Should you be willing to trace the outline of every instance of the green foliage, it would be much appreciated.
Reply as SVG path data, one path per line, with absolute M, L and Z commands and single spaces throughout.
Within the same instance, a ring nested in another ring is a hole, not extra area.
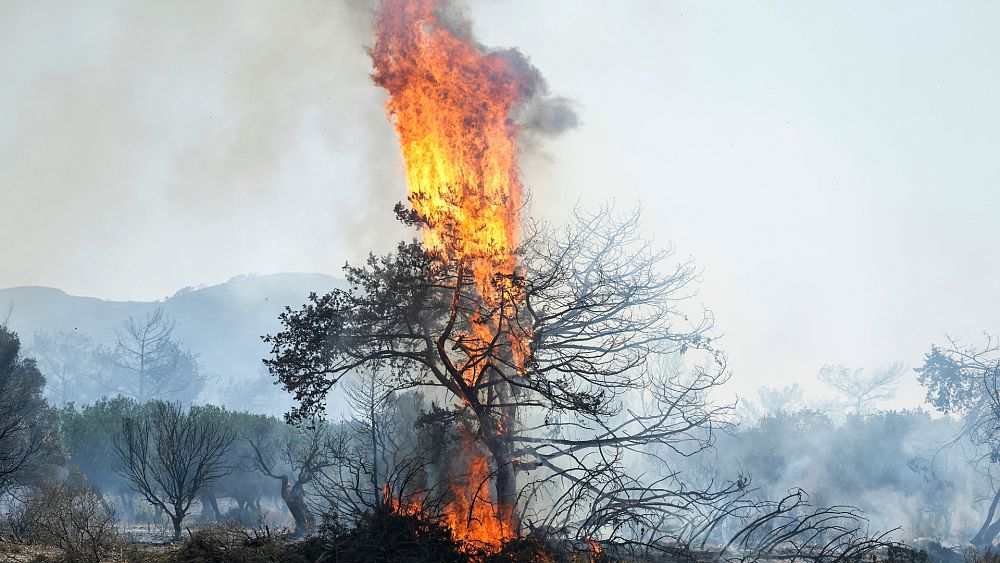
M 964 413 L 980 404 L 984 390 L 982 378 L 982 365 L 968 365 L 960 359 L 961 355 L 954 350 L 946 350 L 934 345 L 930 352 L 925 355 L 924 364 L 916 369 L 918 382 L 927 388 L 926 401 L 943 413 Z
M 116 459 L 111 438 L 120 432 L 123 418 L 137 416 L 142 408 L 131 398 L 119 396 L 112 398 L 103 398 L 90 405 L 85 405 L 79 409 L 72 403 L 65 404 L 60 413 L 61 429 L 62 438 L 69 452 L 68 465 L 79 469 L 87 478 L 87 482 L 96 486 L 109 493 L 116 493 L 128 490 L 126 482 L 115 470 L 110 460 Z
M 54 477 L 54 472 L 65 460 L 65 452 L 58 430 L 58 413 L 47 402 L 43 396 L 45 381 L 34 360 L 22 356 L 18 335 L 0 323 L 0 493 L 6 492 L 11 486 L 40 484 Z
M 191 408 L 216 421 L 238 437 L 225 455 L 225 463 L 232 470 L 211 484 L 210 493 L 218 497 L 232 497 L 241 505 L 240 515 L 241 519 L 248 522 L 254 522 L 262 516 L 259 512 L 255 513 L 255 507 L 260 498 L 278 495 L 278 486 L 274 480 L 260 473 L 254 466 L 248 440 L 284 435 L 295 429 L 271 416 L 230 410 L 212 405 L 204 405 Z

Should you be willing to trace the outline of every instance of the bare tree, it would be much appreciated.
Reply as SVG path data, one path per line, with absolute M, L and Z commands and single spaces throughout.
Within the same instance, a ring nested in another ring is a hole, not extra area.
M 797 383 L 781 388 L 762 386 L 757 389 L 756 400 L 744 399 L 740 401 L 739 406 L 744 416 L 744 420 L 753 423 L 768 415 L 772 415 L 780 413 L 790 413 L 800 406 L 802 401 L 804 392 L 801 386 Z
M 852 368 L 841 365 L 827 365 L 820 369 L 817 376 L 819 380 L 832 388 L 843 397 L 850 407 L 853 414 L 859 415 L 868 411 L 872 405 L 880 401 L 891 399 L 895 393 L 895 386 L 906 370 L 906 366 L 901 363 L 894 363 L 867 372 L 862 368 Z
M 103 370 L 99 379 L 106 393 L 128 396 L 141 403 L 153 400 L 179 401 L 187 404 L 195 398 L 205 384 L 205 379 L 200 372 L 196 357 L 182 348 L 172 337 L 177 323 L 158 308 L 143 318 L 129 317 L 117 332 L 117 342 L 113 351 L 104 350 L 100 355 Z
M 361 368 L 387 368 L 397 388 L 431 387 L 451 398 L 455 425 L 469 427 L 470 451 L 482 449 L 490 459 L 489 483 L 471 483 L 471 488 L 493 488 L 498 519 L 518 528 L 536 500 L 561 499 L 558 519 L 566 529 L 616 533 L 613 522 L 627 513 L 667 509 L 678 496 L 702 494 L 686 490 L 676 475 L 646 484 L 629 475 L 624 461 L 631 456 L 662 465 L 658 451 L 686 455 L 707 447 L 729 408 L 712 406 L 707 393 L 725 379 L 724 358 L 710 347 L 711 314 L 688 303 L 694 295 L 695 269 L 689 261 L 673 262 L 671 249 L 658 250 L 637 234 L 638 213 L 620 217 L 604 209 L 592 214 L 578 211 L 569 227 L 561 230 L 537 224 L 520 252 L 520 267 L 514 274 L 494 274 L 492 295 L 482 296 L 467 262 L 425 250 L 420 243 L 401 244 L 395 254 L 345 270 L 352 289 L 311 297 L 306 307 L 281 315 L 285 330 L 266 339 L 274 347 L 268 366 L 300 403 L 289 418 L 302 419 L 322 408 L 327 392 L 343 377 Z M 704 351 L 710 366 L 687 375 L 664 377 L 647 368 L 656 356 Z M 642 391 L 655 393 L 654 409 L 644 413 L 629 407 Z M 528 473 L 528 488 L 518 487 L 517 474 Z M 604 507 L 589 515 L 588 500 Z M 403 219 L 420 220 L 398 208 Z
M 280 482 L 280 494 L 296 524 L 295 535 L 304 536 L 314 532 L 315 520 L 306 499 L 306 486 L 315 480 L 318 474 L 333 463 L 333 448 L 330 443 L 332 430 L 329 424 L 323 420 L 313 419 L 306 426 L 285 428 L 280 434 L 267 436 L 251 435 L 247 438 L 256 468 L 263 474 Z
M 346 395 L 353 413 L 350 425 L 357 441 L 357 453 L 364 456 L 371 462 L 366 471 L 370 475 L 371 491 L 376 501 L 382 498 L 382 487 L 386 481 L 389 469 L 394 463 L 394 455 L 400 447 L 398 436 L 398 420 L 395 409 L 394 388 L 385 373 L 381 371 L 361 369 L 345 386 Z
M 46 393 L 55 403 L 60 405 L 73 401 L 80 403 L 88 402 L 94 399 L 94 381 L 97 374 L 94 359 L 96 346 L 91 338 L 81 332 L 61 330 L 57 332 L 40 331 L 35 334 L 32 350 L 46 379 Z
M 136 418 L 125 418 L 122 422 L 122 431 L 115 441 L 114 449 L 121 463 L 121 472 L 136 492 L 140 494 L 153 506 L 164 511 L 172 521 L 175 541 L 180 539 L 182 522 L 200 490 L 228 472 L 230 468 L 224 463 L 225 455 L 234 440 L 234 433 L 215 418 L 209 417 L 194 408 L 187 412 L 177 403 L 156 402 L 149 405 L 146 414 Z

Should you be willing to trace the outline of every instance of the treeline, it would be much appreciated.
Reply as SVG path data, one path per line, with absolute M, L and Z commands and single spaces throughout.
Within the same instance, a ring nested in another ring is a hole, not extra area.
M 304 488 L 340 458 L 357 455 L 351 425 L 316 420 L 297 428 L 271 416 L 229 410 L 211 405 L 182 406 L 179 402 L 152 400 L 142 403 L 126 395 L 100 399 L 80 407 L 70 401 L 57 409 L 44 398 L 45 380 L 35 360 L 24 356 L 18 336 L 0 324 L 0 493 L 5 500 L 6 525 L 2 536 L 12 544 L 42 544 L 61 548 L 69 561 L 102 561 L 114 546 L 122 546 L 121 523 L 161 523 L 166 517 L 172 524 L 174 541 L 181 538 L 181 531 L 198 507 L 197 523 L 236 522 L 251 528 L 264 525 L 266 513 L 262 500 L 279 498 L 294 528 L 293 536 L 300 537 L 315 531 L 314 507 L 308 504 Z M 229 500 L 228 507 L 219 506 L 222 499 Z
M 88 404 L 106 397 L 123 396 L 142 404 L 152 400 L 159 400 L 189 404 L 193 402 L 215 402 L 235 409 L 277 414 L 287 409 L 290 404 L 287 395 L 273 384 L 263 370 L 240 381 L 222 381 L 203 370 L 197 354 L 176 338 L 177 322 L 159 308 L 144 316 L 125 318 L 117 329 L 114 343 L 100 343 L 84 332 L 63 330 L 55 331 L 41 330 L 34 334 L 30 345 L 25 342 L 26 353 L 35 359 L 46 380 L 44 394 L 51 404 L 59 406 L 69 403 Z
M 282 498 L 285 475 L 299 469 L 301 444 L 336 431 L 331 424 L 320 420 L 310 429 L 292 427 L 273 417 L 208 405 L 183 406 L 176 402 L 153 400 L 144 402 L 122 395 L 79 406 L 71 401 L 56 409 L 43 396 L 45 380 L 34 359 L 23 356 L 18 335 L 0 326 L 0 493 L 57 481 L 70 472 L 109 497 L 117 499 L 117 508 L 125 521 L 140 519 L 157 520 L 136 507 L 137 498 L 158 517 L 163 512 L 175 519 L 175 535 L 179 537 L 179 525 L 196 501 L 202 506 L 202 520 L 240 519 L 251 523 L 263 516 L 262 498 Z M 217 502 L 221 498 L 231 499 L 233 506 L 224 513 Z
M 514 539 L 493 550 L 457 540 L 438 514 L 415 506 L 399 511 L 399 484 L 414 480 L 426 466 L 401 461 L 391 454 L 397 401 L 376 401 L 373 381 L 353 387 L 352 396 L 369 414 L 338 424 L 316 418 L 296 427 L 274 417 L 207 405 L 184 406 L 177 402 L 154 400 L 143 403 L 126 396 L 102 398 L 88 404 L 52 407 L 43 395 L 45 380 L 34 359 L 24 356 L 18 336 L 0 324 L 0 482 L 4 516 L 0 530 L 0 555 L 14 561 L 92 563 L 112 561 L 136 563 L 374 561 L 497 562 L 546 560 L 548 547 L 538 538 Z M 154 528 L 169 520 L 174 544 L 161 548 L 136 538 L 144 523 Z M 431 427 L 430 434 L 418 439 L 419 447 L 451 448 L 434 423 L 406 424 Z M 421 412 L 419 394 L 410 394 L 406 412 Z M 267 501 L 277 499 L 278 523 L 269 517 Z
M 762 498 L 774 498 L 798 488 L 808 491 L 813 502 L 822 505 L 850 505 L 858 507 L 869 520 L 873 528 L 884 530 L 899 528 L 895 536 L 905 538 L 932 538 L 949 543 L 961 543 L 973 536 L 982 519 L 981 499 L 990 495 L 993 483 L 972 464 L 962 448 L 944 447 L 961 432 L 962 422 L 948 417 L 933 417 L 926 410 L 880 411 L 849 415 L 838 420 L 810 407 L 795 410 L 769 412 L 720 436 L 712 454 L 691 461 L 686 470 L 688 475 L 716 476 L 721 467 L 738 472 L 750 480 L 750 487 Z

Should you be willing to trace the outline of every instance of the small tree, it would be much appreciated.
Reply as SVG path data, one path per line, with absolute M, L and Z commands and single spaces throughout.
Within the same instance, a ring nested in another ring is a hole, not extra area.
M 64 561 L 84 563 L 99 563 L 113 557 L 115 549 L 120 546 L 115 511 L 105 502 L 100 489 L 83 483 L 83 475 L 75 471 L 68 479 L 50 481 L 28 491 L 24 497 L 15 502 L 8 517 L 13 529 L 23 542 L 54 547 L 62 551 Z
M 196 397 L 205 384 L 205 379 L 200 372 L 196 357 L 188 351 L 182 349 L 173 338 L 176 323 L 159 308 L 143 318 L 131 317 L 124 322 L 117 334 L 117 342 L 114 350 L 102 350 L 98 355 L 102 374 L 98 379 L 105 393 L 112 395 L 118 394 L 130 397 L 143 404 L 151 400 L 179 401 L 187 404 Z
M 224 462 L 224 456 L 234 440 L 234 434 L 217 420 L 194 408 L 187 412 L 177 403 L 155 402 L 142 417 L 123 419 L 121 434 L 113 445 L 122 465 L 121 472 L 136 492 L 142 495 L 150 504 L 163 510 L 172 520 L 175 541 L 181 537 L 181 523 L 201 489 L 227 473 L 230 469 Z
M 133 517 L 133 494 L 127 481 L 107 462 L 115 458 L 114 444 L 107 437 L 116 435 L 120 431 L 123 419 L 138 416 L 141 407 L 131 398 L 119 396 L 111 398 L 104 398 L 79 408 L 73 403 L 65 404 L 60 412 L 60 430 L 70 458 L 67 465 L 78 470 L 86 476 L 86 482 L 99 488 L 106 493 L 119 496 L 122 506 L 122 518 L 130 521 Z
M 312 533 L 315 523 L 305 497 L 305 487 L 316 478 L 318 474 L 333 463 L 330 442 L 331 426 L 323 420 L 312 420 L 308 425 L 300 428 L 289 427 L 281 428 L 267 436 L 248 436 L 248 440 L 255 464 L 258 470 L 265 475 L 280 482 L 280 494 L 296 524 L 295 534 L 300 537 Z
M 61 330 L 53 333 L 45 330 L 35 333 L 32 350 L 46 379 L 46 396 L 57 405 L 63 405 L 69 402 L 88 402 L 95 398 L 95 381 L 96 373 L 95 358 L 96 346 L 90 337 L 80 332 Z
M 21 357 L 19 337 L 4 325 L 0 325 L 0 494 L 8 492 L 12 486 L 39 481 L 47 471 L 64 460 L 64 453 L 58 430 L 57 414 L 42 396 L 46 381 L 33 360 Z
M 819 380 L 828 385 L 841 395 L 850 406 L 852 414 L 860 415 L 866 412 L 877 402 L 890 399 L 894 396 L 896 384 L 907 368 L 901 363 L 894 363 L 886 366 L 866 372 L 863 368 L 852 368 L 841 365 L 825 365 L 818 373 Z
M 399 419 L 396 411 L 395 390 L 384 373 L 376 370 L 359 370 L 355 377 L 344 387 L 353 415 L 350 425 L 354 440 L 357 444 L 356 453 L 366 458 L 365 471 L 369 473 L 373 503 L 378 504 L 383 497 L 382 488 L 386 481 L 390 469 L 394 464 L 393 456 L 400 447 L 396 438 L 399 434 Z

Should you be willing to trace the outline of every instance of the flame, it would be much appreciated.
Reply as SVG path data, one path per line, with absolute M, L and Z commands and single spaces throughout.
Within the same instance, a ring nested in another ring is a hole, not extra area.
M 518 214 L 522 204 L 522 186 L 516 158 L 517 127 L 510 117 L 511 110 L 531 92 L 534 86 L 532 70 L 503 51 L 484 54 L 466 38 L 458 36 L 439 21 L 437 13 L 447 6 L 440 0 L 385 0 L 377 22 L 377 39 L 371 52 L 375 68 L 374 81 L 391 94 L 386 106 L 399 137 L 406 168 L 410 204 L 427 225 L 422 234 L 427 248 L 468 265 L 484 298 L 488 301 L 497 294 L 490 288 L 495 274 L 513 274 L 516 264 L 514 254 L 519 234 Z
M 603 551 L 602 547 L 597 541 L 593 539 L 588 536 L 584 536 L 584 540 L 588 547 L 588 554 L 590 563 L 596 563 L 599 559 Z
M 504 541 L 513 538 L 513 532 L 508 523 L 509 519 L 497 514 L 497 509 L 494 503 L 490 500 L 489 485 L 491 473 L 487 457 L 481 453 L 479 445 L 468 430 L 464 429 L 459 431 L 462 438 L 460 450 L 468 455 L 468 467 L 461 482 L 456 481 L 451 484 L 452 499 L 444 509 L 443 522 L 457 539 L 470 544 L 474 552 L 478 549 L 489 551 L 496 551 Z M 422 511 L 419 501 L 404 501 L 394 498 L 387 483 L 382 489 L 383 502 L 400 514 L 409 515 L 420 515 Z
M 492 502 L 489 487 L 491 473 L 489 462 L 469 430 L 461 430 L 461 448 L 469 457 L 464 483 L 455 481 L 451 484 L 453 499 L 445 509 L 445 520 L 455 536 L 467 542 L 474 543 L 487 548 L 496 548 L 505 540 L 511 539 L 513 535 L 509 516 L 499 515 L 496 505 Z
M 521 370 L 528 353 L 527 339 L 502 324 L 514 305 L 503 298 L 512 294 L 517 264 L 516 252 L 523 187 L 517 162 L 517 126 L 511 118 L 512 109 L 535 92 L 538 72 L 511 51 L 484 51 L 470 40 L 468 30 L 447 25 L 440 16 L 448 7 L 446 0 L 385 0 L 376 23 L 376 40 L 371 52 L 374 67 L 373 80 L 391 95 L 385 106 L 399 137 L 406 170 L 409 203 L 423 223 L 423 241 L 429 251 L 469 272 L 485 306 L 471 315 L 472 334 L 462 335 L 474 347 L 493 341 L 498 331 L 506 332 L 514 366 Z M 512 514 L 498 514 L 488 486 L 492 474 L 487 456 L 471 432 L 463 431 L 463 450 L 469 458 L 467 475 L 452 480 L 453 502 L 446 508 L 445 519 L 457 538 L 494 547 L 512 536 Z M 470 355 L 462 382 L 471 390 L 491 375 Z M 510 420 L 496 420 L 494 432 L 507 433 Z

